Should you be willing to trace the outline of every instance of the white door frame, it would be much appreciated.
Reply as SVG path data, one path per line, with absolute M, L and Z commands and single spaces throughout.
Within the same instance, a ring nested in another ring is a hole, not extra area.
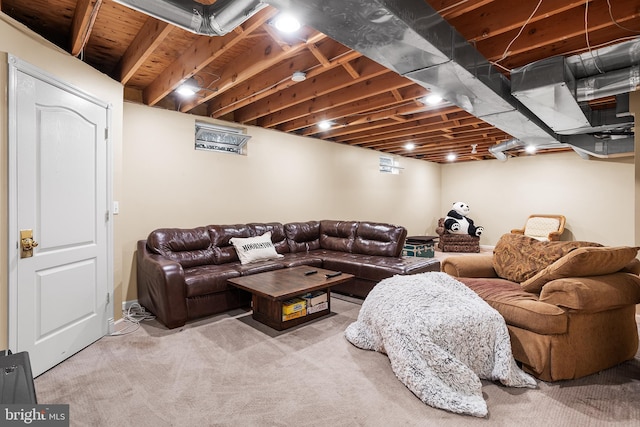
M 18 193 L 17 176 L 17 138 L 16 134 L 17 124 L 16 110 L 17 102 L 16 98 L 17 76 L 18 71 L 22 72 L 75 95 L 106 109 L 107 113 L 107 175 L 106 179 L 107 187 L 107 201 L 109 220 L 107 224 L 107 287 L 110 298 L 106 308 L 111 314 L 108 320 L 109 324 L 107 330 L 112 333 L 114 319 L 113 315 L 114 309 L 113 294 L 114 290 L 113 267 L 113 195 L 112 191 L 113 175 L 113 146 L 111 136 L 111 119 L 112 109 L 111 105 L 94 97 L 81 89 L 67 83 L 24 61 L 12 55 L 8 55 L 8 175 L 8 290 L 8 340 L 9 348 L 12 352 L 21 351 L 17 348 L 17 299 L 19 247 L 17 208 Z

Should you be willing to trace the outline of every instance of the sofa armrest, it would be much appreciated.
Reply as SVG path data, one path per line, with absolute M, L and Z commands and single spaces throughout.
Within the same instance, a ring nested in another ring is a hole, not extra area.
M 441 264 L 441 271 L 455 277 L 494 278 L 498 276 L 493 266 L 493 255 L 469 255 L 467 256 L 451 256 L 444 259 Z
M 630 273 L 615 273 L 605 275 L 581 277 L 573 277 L 556 279 L 545 284 L 542 289 L 539 300 L 547 303 L 573 310 L 587 312 L 599 312 L 640 303 L 640 277 Z
M 140 240 L 137 246 L 136 262 L 137 290 L 139 303 L 153 313 L 169 328 L 175 328 L 185 325 L 187 318 L 186 295 L 186 288 L 183 268 L 179 263 L 168 259 L 160 255 L 150 253 L 146 245 L 146 240 Z

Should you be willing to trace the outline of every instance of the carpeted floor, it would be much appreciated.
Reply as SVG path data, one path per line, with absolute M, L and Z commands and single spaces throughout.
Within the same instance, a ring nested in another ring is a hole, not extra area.
M 360 306 L 347 298 L 332 298 L 332 315 L 284 332 L 278 332 L 254 322 L 249 313 L 239 310 L 205 319 L 175 330 L 167 330 L 156 321 L 144 322 L 141 328 L 132 334 L 105 337 L 37 378 L 35 384 L 39 403 L 69 403 L 72 426 L 351 426 L 590 426 L 640 426 L 640 356 L 619 366 L 579 380 L 554 383 L 538 382 L 539 389 L 515 389 L 483 380 L 483 391 L 489 410 L 488 418 L 458 415 L 424 405 L 394 375 L 384 354 L 357 349 L 343 337 L 344 329 L 356 319 Z

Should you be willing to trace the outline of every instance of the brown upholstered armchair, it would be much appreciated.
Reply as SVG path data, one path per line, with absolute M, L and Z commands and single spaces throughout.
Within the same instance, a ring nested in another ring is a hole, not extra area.
M 524 228 L 511 230 L 511 233 L 516 234 L 521 234 L 543 241 L 558 241 L 563 233 L 566 219 L 563 215 L 535 214 L 529 216 L 525 224 Z
M 438 227 L 436 228 L 436 232 L 439 236 L 438 247 L 442 252 L 460 252 L 469 253 L 473 252 L 477 253 L 481 251 L 479 245 L 480 237 L 468 235 L 469 234 L 460 234 L 450 233 L 445 229 L 444 224 L 445 218 L 440 218 L 438 222 Z

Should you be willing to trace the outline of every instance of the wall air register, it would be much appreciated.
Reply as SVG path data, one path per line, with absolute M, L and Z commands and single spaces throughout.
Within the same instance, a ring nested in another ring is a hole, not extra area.
M 215 125 L 210 123 L 196 122 L 195 129 L 195 150 L 201 150 L 239 154 L 245 154 L 245 147 L 247 142 L 251 137 L 244 133 L 244 129 Z

